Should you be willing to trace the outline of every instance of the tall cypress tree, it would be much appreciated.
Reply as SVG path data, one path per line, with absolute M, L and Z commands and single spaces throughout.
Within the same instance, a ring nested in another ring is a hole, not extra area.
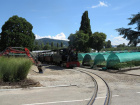
M 79 31 L 81 31 L 86 34 L 87 34 L 89 39 L 91 39 L 89 38 L 93 35 L 92 34 L 90 23 L 90 20 L 88 16 L 88 11 L 85 11 L 82 16 L 81 25 Z M 90 47 L 90 43 L 91 44 L 89 40 L 85 43 L 87 47 L 87 51 L 88 51 Z M 84 40 L 84 39 L 83 38 L 83 40 Z
M 82 16 L 81 25 L 79 31 L 83 31 L 84 33 L 89 35 L 90 37 L 92 34 L 90 23 L 90 20 L 88 16 L 88 11 L 85 11 Z

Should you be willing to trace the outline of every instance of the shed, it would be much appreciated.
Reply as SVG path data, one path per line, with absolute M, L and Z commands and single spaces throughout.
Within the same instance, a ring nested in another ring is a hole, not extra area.
M 78 53 L 78 61 L 83 61 L 84 57 L 87 53 Z
M 104 54 L 99 54 L 95 57 L 94 62 L 93 66 L 94 65 L 101 66 L 106 66 L 107 59 L 110 54 L 111 53 L 106 53 Z
M 113 67 L 115 65 L 122 62 L 135 61 L 140 61 L 140 52 L 133 52 L 131 53 L 113 53 L 108 56 L 107 63 L 107 68 Z
M 94 58 L 100 53 L 89 53 L 85 55 L 82 63 L 84 65 L 90 66 L 88 65 L 93 65 L 94 62 Z

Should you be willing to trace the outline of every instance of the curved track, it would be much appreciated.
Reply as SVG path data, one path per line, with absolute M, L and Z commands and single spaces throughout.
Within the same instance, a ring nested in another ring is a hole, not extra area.
M 95 85 L 95 89 L 94 93 L 91 98 L 87 105 L 110 105 L 111 94 L 110 89 L 108 85 L 104 79 L 98 75 L 94 73 L 93 74 L 93 70 L 90 70 L 86 69 L 85 71 L 85 68 L 81 68 L 77 67 L 75 70 L 79 71 L 83 73 L 85 73 L 90 76 L 91 76 L 91 77 L 93 80 Z

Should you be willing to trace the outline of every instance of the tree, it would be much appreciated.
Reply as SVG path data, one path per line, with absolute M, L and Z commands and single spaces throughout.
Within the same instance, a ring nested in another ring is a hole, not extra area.
M 98 52 L 103 48 L 105 39 L 106 39 L 106 34 L 97 32 L 95 32 L 95 34 L 94 32 L 90 38 L 91 47 L 90 45 L 90 47 L 98 51 Z
M 44 50 L 50 50 L 51 48 L 51 47 L 48 42 L 47 42 L 45 46 L 44 45 Z
M 83 31 L 83 33 L 90 35 L 88 36 L 92 35 L 91 27 L 90 24 L 90 20 L 88 16 L 88 11 L 85 11 L 82 16 L 81 25 L 79 31 Z
M 79 29 L 79 31 L 78 31 L 74 34 L 69 34 L 71 35 L 67 38 L 71 41 L 69 41 L 69 46 L 71 46 L 77 49 L 77 51 L 84 52 L 89 52 L 89 46 L 90 48 L 89 43 L 89 38 L 92 34 L 90 23 L 90 19 L 88 17 L 88 11 L 85 11 L 82 16 L 81 25 Z
M 109 39 L 106 43 L 105 41 L 105 48 L 111 48 L 112 47 L 111 42 Z
M 140 38 L 140 13 L 136 14 L 131 16 L 133 17 L 129 18 L 130 22 L 129 24 L 128 22 L 128 25 L 132 25 L 137 24 L 137 27 L 134 29 L 137 29 L 137 31 L 133 30 L 130 28 L 122 28 L 116 29 L 119 33 L 121 36 L 122 34 L 124 39 L 125 37 L 128 41 L 129 39 L 129 41 L 128 45 L 132 45 L 131 44 L 135 46 L 137 46 L 138 43 L 140 43 L 139 36 Z
M 63 48 L 63 42 L 61 42 L 61 48 Z
M 51 49 L 54 49 L 54 44 L 55 43 L 51 42 Z
M 123 44 L 118 45 L 117 48 L 121 47 L 125 47 L 126 46 L 124 42 Z
M 1 42 L 0 44 L 2 45 L 2 49 L 5 49 L 7 47 L 26 47 L 30 49 L 31 50 L 32 50 L 34 46 L 34 42 L 35 38 L 34 33 L 32 31 L 33 27 L 31 23 L 30 23 L 25 19 L 21 17 L 19 17 L 15 15 L 15 16 L 10 17 L 8 21 L 6 21 L 4 25 L 2 27 L 1 38 Z
M 74 46 L 76 41 L 76 34 L 73 34 L 71 33 L 68 38 L 69 40 L 68 44 L 69 42 L 69 46 Z
M 1 33 L 0 36 L 0 52 L 1 50 L 1 46 L 2 48 L 1 43 Z
M 88 16 L 88 11 L 85 11 L 82 16 L 81 25 L 79 29 L 79 31 L 83 31 L 83 33 L 87 34 L 89 38 L 91 37 L 92 33 L 90 24 L 90 20 Z M 89 49 L 90 45 L 90 44 L 88 40 L 86 44 Z
M 59 43 L 57 43 L 57 50 L 59 47 Z
M 44 48 L 44 43 L 42 41 L 41 46 L 41 50 L 45 49 Z
M 37 41 L 35 41 L 34 50 L 41 50 L 41 49 Z
M 82 32 L 83 31 L 78 31 L 74 34 L 69 34 L 71 35 L 67 38 L 71 41 L 69 41 L 69 46 L 76 48 L 77 51 L 84 52 L 88 52 L 89 51 L 86 43 L 87 43 L 88 39 L 89 39 L 88 35 Z

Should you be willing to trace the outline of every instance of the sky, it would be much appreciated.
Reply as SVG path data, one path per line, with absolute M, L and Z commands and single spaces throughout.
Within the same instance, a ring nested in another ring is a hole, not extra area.
M 128 42 L 127 40 L 122 38 L 122 35 L 118 35 L 120 34 L 116 31 L 116 29 L 124 27 L 125 28 L 129 28 L 129 27 L 133 28 L 137 27 L 135 25 L 131 26 L 127 24 L 131 21 L 128 18 L 132 17 L 132 14 L 137 14 L 140 10 L 139 3 L 140 5 L 140 0 L 0 0 L 0 29 L 8 19 L 14 15 L 17 15 L 24 18 L 33 25 L 33 30 L 32 30 L 36 37 L 36 39 L 43 38 L 49 38 L 67 40 L 70 34 L 75 32 L 79 30 L 82 16 L 85 11 L 88 11 L 88 16 L 89 16 L 92 33 L 97 32 L 101 32 L 106 33 L 107 37 L 106 41 L 111 40 L 112 45 L 127 44 Z M 1 29 L 0 32 L 2 31 Z

